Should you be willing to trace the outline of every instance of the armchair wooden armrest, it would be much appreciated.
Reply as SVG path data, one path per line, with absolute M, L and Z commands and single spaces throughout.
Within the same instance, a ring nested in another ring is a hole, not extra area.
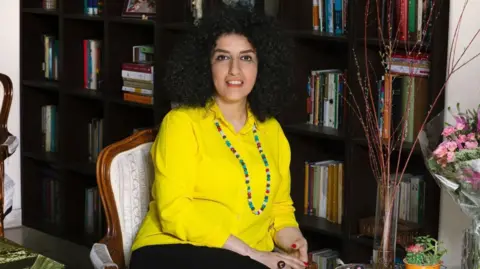
M 3 223 L 4 215 L 4 172 L 4 161 L 10 156 L 14 153 L 18 145 L 18 141 L 16 139 L 8 130 L 7 126 L 9 114 L 13 96 L 13 88 L 11 79 L 5 74 L 0 74 L 0 83 L 2 84 L 4 93 L 2 105 L 0 113 L 0 143 L 1 141 L 0 150 L 0 238 L 4 237 L 4 227 Z

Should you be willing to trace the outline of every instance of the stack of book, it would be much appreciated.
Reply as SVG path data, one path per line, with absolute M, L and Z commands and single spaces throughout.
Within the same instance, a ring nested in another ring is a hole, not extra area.
M 137 45 L 132 48 L 132 62 L 122 64 L 122 76 L 123 82 L 122 91 L 124 100 L 149 105 L 153 104 L 154 77 L 153 54 L 153 46 L 149 45 Z
M 122 74 L 123 84 L 122 88 L 123 94 L 123 99 L 126 101 L 130 101 L 145 104 L 153 104 L 154 67 L 152 64 L 132 63 L 122 63 Z

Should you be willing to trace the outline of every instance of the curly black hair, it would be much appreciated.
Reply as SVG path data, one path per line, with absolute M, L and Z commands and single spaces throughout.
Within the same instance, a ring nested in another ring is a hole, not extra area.
M 257 79 L 253 89 L 247 98 L 252 112 L 258 120 L 262 122 L 269 118 L 278 116 L 284 106 L 291 100 L 292 72 L 292 42 L 272 17 L 267 16 L 249 7 L 238 5 L 232 6 L 224 5 L 214 10 L 210 14 L 206 15 L 192 31 L 188 33 L 181 43 L 175 46 L 167 63 L 163 85 L 170 97 L 170 101 L 178 103 L 183 106 L 202 107 L 213 97 L 216 91 L 213 83 L 210 58 L 218 38 L 223 35 L 232 33 L 244 35 L 256 50 L 258 59 L 258 68 Z

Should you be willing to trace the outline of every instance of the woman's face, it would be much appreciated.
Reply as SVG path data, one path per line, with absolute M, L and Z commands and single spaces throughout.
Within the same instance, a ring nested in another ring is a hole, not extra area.
M 244 101 L 253 88 L 257 77 L 258 63 L 257 55 L 255 50 L 246 37 L 236 34 L 228 34 L 218 38 L 217 42 L 212 54 L 211 61 L 211 66 L 214 85 L 216 89 L 217 95 L 223 102 L 232 103 Z

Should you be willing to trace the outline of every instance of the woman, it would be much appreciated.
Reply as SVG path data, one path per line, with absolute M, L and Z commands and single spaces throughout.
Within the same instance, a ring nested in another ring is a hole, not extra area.
M 304 268 L 308 265 L 307 242 L 298 228 L 290 195 L 290 150 L 288 142 L 275 116 L 280 112 L 280 106 L 288 102 L 287 94 L 291 84 L 291 65 L 288 47 L 282 38 L 281 33 L 268 18 L 259 15 L 245 8 L 239 6 L 221 9 L 218 13 L 203 19 L 196 31 L 190 34 L 183 44 L 175 48 L 168 63 L 164 88 L 171 93 L 171 100 L 182 105 L 167 113 L 151 151 L 155 168 L 155 179 L 152 192 L 153 198 L 148 213 L 132 247 L 131 269 L 150 268 L 155 265 L 164 268 L 250 268 Z M 282 251 L 274 251 L 275 246 Z

